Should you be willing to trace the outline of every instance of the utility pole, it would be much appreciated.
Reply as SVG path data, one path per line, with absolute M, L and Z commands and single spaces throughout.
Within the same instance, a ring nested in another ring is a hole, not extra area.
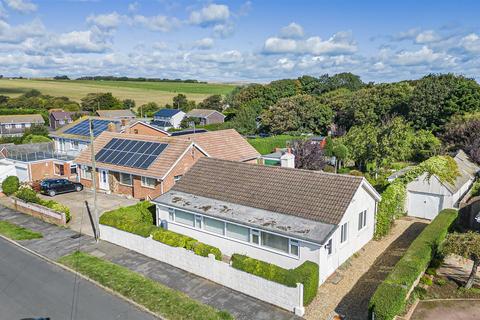
M 94 147 L 93 122 L 91 118 L 89 118 L 90 143 L 91 150 L 92 172 L 93 191 L 94 195 L 94 200 L 93 217 L 95 229 L 94 232 L 96 243 L 97 241 L 98 243 L 100 234 L 99 233 L 99 220 L 97 208 L 97 181 L 96 164 Z

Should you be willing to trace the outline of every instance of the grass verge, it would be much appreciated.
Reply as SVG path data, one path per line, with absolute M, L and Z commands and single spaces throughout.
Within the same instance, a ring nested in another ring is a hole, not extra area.
M 43 236 L 41 233 L 35 232 L 29 229 L 24 228 L 15 224 L 11 223 L 7 221 L 0 221 L 0 234 L 9 238 L 13 240 L 26 240 L 42 238 Z
M 198 320 L 233 319 L 233 317 L 228 313 L 200 303 L 177 291 L 169 288 L 145 277 L 126 268 L 82 252 L 76 252 L 59 259 L 59 262 L 73 269 L 128 298 L 142 305 L 151 311 L 169 319 L 189 319 Z

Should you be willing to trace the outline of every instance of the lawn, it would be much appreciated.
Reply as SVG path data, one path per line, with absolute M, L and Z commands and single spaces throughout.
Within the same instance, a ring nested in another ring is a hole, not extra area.
M 79 81 L 74 80 L 70 81 L 40 80 L 14 79 L 16 80 L 0 79 L 0 94 L 15 97 L 31 89 L 36 89 L 45 94 L 56 96 L 66 96 L 73 100 L 78 101 L 89 93 L 106 92 L 110 92 L 116 97 L 120 99 L 132 99 L 136 101 L 137 106 L 150 102 L 155 102 L 162 106 L 168 103 L 172 103 L 172 98 L 179 93 L 185 94 L 188 99 L 198 102 L 213 94 L 220 94 L 225 95 L 234 89 L 235 85 L 223 84 L 214 84 L 167 82 L 146 82 L 124 81 L 89 81 L 85 80 Z
M 283 135 L 276 135 L 278 136 L 273 136 L 262 138 L 247 138 L 248 142 L 262 155 L 272 153 L 275 148 L 285 148 L 288 142 L 295 140 L 303 139 L 304 138 L 299 136 Z
M 9 238 L 13 240 L 26 240 L 42 238 L 43 237 L 41 233 L 35 232 L 29 229 L 24 228 L 15 224 L 11 223 L 7 221 L 0 221 L 0 234 Z
M 118 265 L 82 252 L 77 252 L 60 258 L 59 262 L 71 268 L 128 298 L 144 306 L 151 311 L 168 319 L 191 319 L 198 320 L 233 319 L 233 317 L 228 313 L 203 304 L 193 299 L 178 291 L 171 289 L 128 269 Z

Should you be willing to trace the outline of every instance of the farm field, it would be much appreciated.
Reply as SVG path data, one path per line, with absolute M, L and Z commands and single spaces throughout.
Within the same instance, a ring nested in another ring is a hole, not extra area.
M 179 93 L 185 94 L 189 100 L 194 100 L 198 103 L 210 95 L 215 94 L 220 94 L 224 95 L 230 92 L 236 86 L 228 84 L 213 84 L 166 82 L 146 82 L 124 81 L 79 81 L 75 80 L 65 81 L 16 79 L 12 80 L 6 79 L 0 79 L 0 95 L 4 95 L 15 97 L 31 89 L 36 89 L 45 94 L 56 96 L 66 96 L 73 100 L 78 101 L 89 93 L 102 92 L 110 92 L 116 97 L 120 99 L 132 99 L 136 101 L 137 106 L 149 102 L 155 102 L 162 106 L 172 102 L 172 98 Z

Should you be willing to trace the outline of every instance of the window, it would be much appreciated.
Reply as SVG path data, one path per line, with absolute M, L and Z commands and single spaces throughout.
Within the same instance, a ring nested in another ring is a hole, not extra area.
M 366 225 L 367 215 L 367 211 L 365 210 L 359 213 L 358 227 L 358 230 L 362 230 Z
M 260 231 L 258 230 L 252 229 L 251 232 L 251 242 L 258 245 L 260 244 Z
M 54 174 L 57 175 L 63 176 L 65 174 L 64 169 L 64 165 L 62 164 L 54 164 Z
M 25 128 L 30 128 L 31 126 L 31 124 L 29 123 L 25 123 Z
M 201 229 L 202 227 L 202 216 L 198 215 L 196 215 L 195 218 L 195 227 Z
M 131 174 L 121 173 L 119 175 L 119 180 L 120 184 L 128 186 L 132 186 L 132 176 Z
M 344 223 L 341 227 L 341 241 L 339 242 L 343 243 L 347 241 L 348 239 L 348 223 Z
M 143 177 L 142 175 L 141 180 L 141 185 L 145 187 L 151 188 L 155 188 L 156 183 L 156 179 L 148 177 Z
M 77 165 L 71 165 L 70 168 L 70 173 L 73 174 L 77 174 Z
M 248 228 L 233 224 L 227 222 L 226 227 L 226 236 L 234 239 L 241 240 L 247 242 L 249 242 L 250 239 L 249 230 Z
M 15 128 L 19 129 L 22 128 L 22 124 L 15 124 Z
M 170 221 L 174 221 L 175 220 L 174 217 L 175 209 L 171 208 L 168 208 L 169 215 L 169 219 Z
M 224 235 L 225 227 L 225 222 L 218 220 L 210 218 L 204 217 L 203 220 L 204 225 L 204 229 L 210 232 L 222 235 Z
M 92 168 L 87 166 L 81 166 L 81 177 L 85 179 L 90 180 L 92 179 Z
M 71 144 L 71 149 L 74 150 L 78 150 L 79 148 L 79 142 L 77 141 L 72 140 L 70 146 Z
M 7 129 L 11 129 L 11 125 L 9 124 L 5 124 L 5 128 Z
M 290 239 L 290 254 L 292 255 L 299 256 L 299 242 L 296 240 L 294 240 Z
M 138 129 L 134 129 L 134 134 L 138 134 L 139 133 Z
M 328 241 L 326 246 L 325 247 L 327 251 L 328 255 L 331 255 L 333 251 L 333 241 L 332 239 L 328 239 L 330 240 Z
M 194 219 L 196 217 L 192 214 L 184 211 L 178 210 L 176 210 L 175 213 L 175 221 L 182 224 L 183 224 L 194 227 L 195 221 Z
M 262 246 L 268 247 L 274 249 L 285 252 L 285 253 L 289 253 L 289 239 L 284 237 L 272 234 L 271 233 L 261 232 L 261 240 Z
M 63 120 L 59 120 L 59 124 L 61 125 L 64 125 L 65 123 L 65 121 Z
M 177 175 L 175 176 L 174 177 L 174 182 L 178 182 L 180 179 L 181 181 L 182 175 Z

